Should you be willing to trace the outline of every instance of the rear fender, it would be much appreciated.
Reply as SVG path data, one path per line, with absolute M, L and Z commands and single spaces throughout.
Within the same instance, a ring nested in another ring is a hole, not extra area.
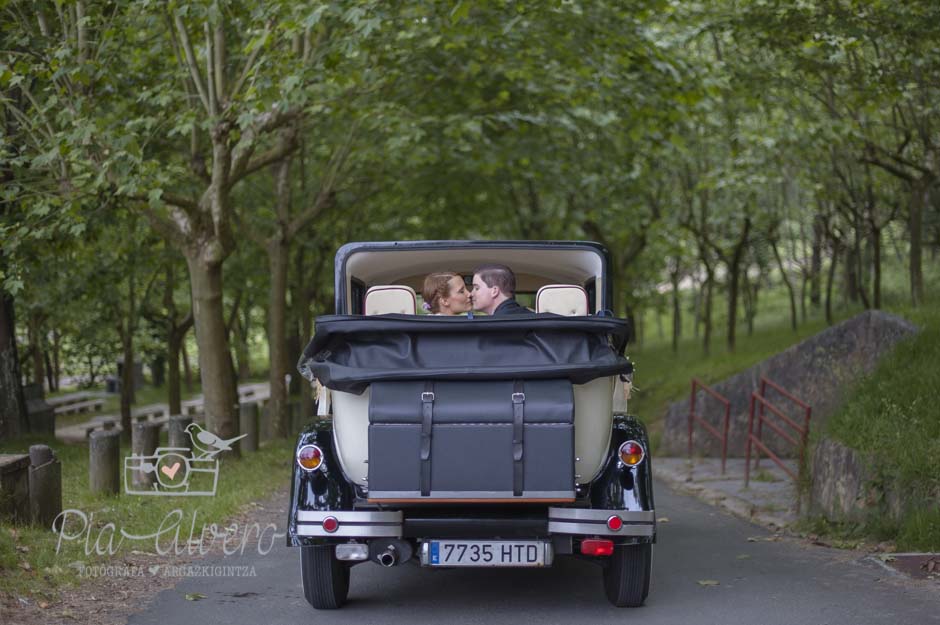
M 593 509 L 640 511 L 654 511 L 654 503 L 652 481 L 651 458 L 648 435 L 645 426 L 635 417 L 629 415 L 615 414 L 611 442 L 606 463 L 601 473 L 590 485 L 589 497 Z M 645 452 L 645 457 L 638 465 L 631 467 L 624 464 L 619 457 L 619 447 L 628 440 L 634 440 L 642 446 Z
M 313 511 L 352 510 L 355 497 L 355 487 L 347 481 L 341 470 L 334 444 L 332 422 L 328 420 L 320 420 L 306 426 L 299 436 L 294 450 L 291 464 L 293 468 L 288 519 L 287 545 L 292 546 L 322 544 L 330 541 L 304 536 L 299 536 L 297 530 L 298 510 Z M 313 471 L 308 471 L 301 468 L 296 460 L 300 448 L 311 443 L 316 445 L 323 451 L 323 459 L 320 468 Z

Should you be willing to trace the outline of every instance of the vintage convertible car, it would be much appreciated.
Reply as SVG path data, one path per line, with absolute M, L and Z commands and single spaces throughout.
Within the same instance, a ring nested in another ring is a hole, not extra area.
M 626 413 L 625 387 L 632 378 L 632 364 L 624 355 L 628 325 L 609 312 L 613 296 L 607 251 L 598 244 L 586 242 L 425 241 L 388 243 L 350 243 L 340 248 L 335 259 L 335 315 L 317 317 L 315 335 L 298 364 L 303 376 L 322 385 L 317 420 L 302 430 L 296 445 L 288 523 L 288 544 L 300 547 L 303 588 L 307 601 L 316 609 L 340 608 L 347 599 L 351 566 L 369 560 L 390 568 L 410 562 L 426 567 L 547 567 L 559 556 L 585 557 L 602 565 L 605 595 L 616 606 L 639 606 L 647 598 L 656 530 L 648 439 L 644 424 Z M 420 315 L 416 291 L 427 273 L 448 268 L 470 278 L 475 265 L 496 261 L 512 267 L 517 279 L 517 300 L 533 309 L 532 314 L 451 317 Z

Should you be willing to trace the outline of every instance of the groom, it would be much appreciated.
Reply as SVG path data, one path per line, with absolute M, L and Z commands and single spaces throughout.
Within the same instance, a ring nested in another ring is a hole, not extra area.
M 532 312 L 516 302 L 514 298 L 516 284 L 514 275 L 511 269 L 505 265 L 495 264 L 487 264 L 475 268 L 472 284 L 473 308 L 489 315 L 527 314 Z

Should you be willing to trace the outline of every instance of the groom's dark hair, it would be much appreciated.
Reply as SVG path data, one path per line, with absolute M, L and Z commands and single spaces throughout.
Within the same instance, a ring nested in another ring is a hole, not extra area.
M 516 286 L 515 275 L 509 267 L 499 264 L 484 264 L 474 269 L 474 274 L 479 275 L 482 281 L 489 287 L 498 286 L 501 292 L 508 297 L 514 297 Z

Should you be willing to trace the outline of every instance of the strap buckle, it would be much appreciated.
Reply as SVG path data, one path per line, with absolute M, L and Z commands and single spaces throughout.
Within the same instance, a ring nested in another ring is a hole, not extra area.
M 435 399 L 435 393 L 426 391 L 421 393 L 421 401 L 425 403 L 433 402 Z
M 516 404 L 525 403 L 525 393 L 520 392 L 512 393 L 512 403 Z

